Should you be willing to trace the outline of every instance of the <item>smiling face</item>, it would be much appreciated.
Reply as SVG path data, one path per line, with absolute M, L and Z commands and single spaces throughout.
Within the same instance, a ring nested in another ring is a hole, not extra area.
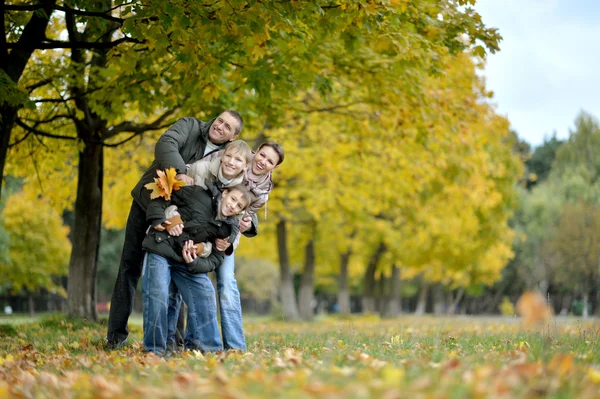
M 253 159 L 252 164 L 252 172 L 256 175 L 264 175 L 270 172 L 276 168 L 279 162 L 279 156 L 277 152 L 271 147 L 267 146 L 263 146 L 258 150 Z
M 231 150 L 227 149 L 221 160 L 221 170 L 224 177 L 228 179 L 232 179 L 238 176 L 241 172 L 249 166 L 244 156 L 241 151 Z
M 247 208 L 249 203 L 248 198 L 243 195 L 241 191 L 234 188 L 235 189 L 225 190 L 222 195 L 221 206 L 221 214 L 226 217 L 234 216 L 240 213 Z
M 238 134 L 240 129 L 240 125 L 237 119 L 228 112 L 224 112 L 214 120 L 209 129 L 209 140 L 214 144 L 222 144 L 233 140 Z

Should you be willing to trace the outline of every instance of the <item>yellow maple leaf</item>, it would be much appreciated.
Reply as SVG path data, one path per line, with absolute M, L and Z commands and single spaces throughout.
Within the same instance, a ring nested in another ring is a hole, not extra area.
M 155 199 L 161 197 L 165 198 L 166 200 L 170 200 L 172 192 L 180 189 L 185 183 L 176 179 L 177 171 L 173 168 L 169 168 L 164 171 L 157 170 L 157 174 L 158 178 L 154 178 L 154 182 L 143 186 L 153 192 L 149 195 L 151 199 Z

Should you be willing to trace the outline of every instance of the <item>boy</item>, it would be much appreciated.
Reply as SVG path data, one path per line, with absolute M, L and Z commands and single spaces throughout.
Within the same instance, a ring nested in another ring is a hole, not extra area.
M 188 315 L 189 341 L 185 344 L 191 348 L 200 348 L 200 323 L 198 317 L 200 311 L 211 311 L 216 318 L 216 306 L 214 298 L 207 298 L 203 296 L 205 280 L 197 273 L 205 273 L 213 270 L 223 262 L 223 253 L 214 249 L 206 259 L 198 257 L 194 242 L 213 242 L 218 238 L 232 240 L 237 234 L 237 215 L 244 211 L 252 200 L 251 194 L 245 186 L 237 186 L 224 190 L 222 197 L 213 194 L 215 190 L 205 190 L 198 186 L 185 186 L 173 193 L 171 201 L 176 206 L 184 225 L 183 234 L 179 237 L 170 236 L 165 230 L 149 229 L 142 248 L 147 251 L 142 277 L 144 308 L 144 349 L 162 356 L 166 351 L 168 322 L 167 318 L 169 287 L 172 278 L 189 309 Z M 161 199 L 150 202 L 147 215 L 148 221 L 155 226 L 164 220 L 164 210 L 168 203 Z

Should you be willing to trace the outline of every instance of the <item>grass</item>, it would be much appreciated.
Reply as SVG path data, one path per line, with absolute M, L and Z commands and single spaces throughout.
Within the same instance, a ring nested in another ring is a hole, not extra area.
M 548 397 L 553 398 L 600 397 L 600 323 L 561 318 L 535 331 L 524 331 L 516 319 L 458 317 L 454 318 L 424 318 L 404 317 L 392 320 L 381 320 L 374 316 L 346 318 L 327 318 L 311 323 L 296 323 L 247 318 L 245 323 L 248 351 L 204 355 L 198 352 L 184 352 L 173 358 L 161 359 L 142 352 L 140 341 L 142 334 L 139 317 L 132 320 L 132 345 L 117 351 L 107 352 L 102 349 L 106 325 L 66 319 L 56 315 L 34 320 L 28 324 L 8 324 L 1 318 L 0 337 L 0 397 L 165 397 L 290 398 L 383 398 Z

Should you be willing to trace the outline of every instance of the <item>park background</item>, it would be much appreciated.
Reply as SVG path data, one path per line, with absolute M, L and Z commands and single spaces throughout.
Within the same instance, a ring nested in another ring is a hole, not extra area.
M 388 2 L 204 4 L 77 3 L 6 3 L 2 95 L 2 184 L 0 252 L 0 304 L 16 312 L 59 311 L 93 320 L 106 310 L 118 268 L 131 189 L 152 160 L 155 139 L 180 116 L 192 115 L 207 121 L 228 107 L 241 111 L 247 123 L 241 137 L 255 147 L 265 139 L 279 141 L 286 150 L 286 162 L 274 172 L 275 190 L 260 217 L 260 236 L 253 240 L 243 239 L 235 262 L 245 313 L 275 314 L 288 320 L 311 319 L 318 313 L 376 312 L 389 317 L 403 313 L 484 314 L 513 313 L 510 306 L 524 290 L 540 290 L 558 314 L 589 315 L 600 309 L 600 218 L 598 185 L 600 132 L 596 118 L 582 110 L 572 115 L 569 132 L 527 132 L 539 141 L 533 147 L 497 108 L 493 92 L 486 86 L 485 58 L 498 50 L 502 33 L 486 25 L 468 2 Z M 498 19 L 498 10 L 484 1 L 482 8 Z M 38 26 L 49 9 L 54 12 L 46 27 Z M 553 95 L 571 99 L 568 90 Z
M 329 398 L 600 397 L 600 341 L 596 315 L 600 310 L 600 185 L 600 150 L 595 52 L 599 6 L 592 1 L 357 0 L 299 1 L 28 0 L 2 2 L 4 35 L 0 45 L 0 310 L 14 313 L 0 316 L 0 397 L 126 397 Z M 129 344 L 115 351 L 105 350 L 106 311 L 118 267 L 131 190 L 152 159 L 156 138 L 180 117 L 192 115 L 207 121 L 229 107 L 239 110 L 247 123 L 241 137 L 254 147 L 266 139 L 279 141 L 286 149 L 286 161 L 274 172 L 275 190 L 260 217 L 260 236 L 243 240 L 236 254 L 237 277 L 242 297 L 248 350 L 217 353 L 183 351 L 161 358 L 142 352 L 139 313 L 132 317 Z M 532 317 L 515 318 L 515 303 L 526 289 L 539 292 L 543 301 L 520 306 Z M 557 316 L 547 318 L 546 302 Z

